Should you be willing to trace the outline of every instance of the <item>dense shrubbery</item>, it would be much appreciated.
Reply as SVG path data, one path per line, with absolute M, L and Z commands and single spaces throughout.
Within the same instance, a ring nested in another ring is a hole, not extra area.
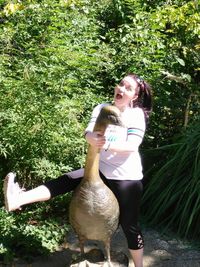
M 199 83 L 200 79 L 199 58 L 199 44 L 200 28 L 199 7 L 196 1 L 185 1 L 173 0 L 168 5 L 165 1 L 103 0 L 99 1 L 83 0 L 46 0 L 16 1 L 0 0 L 0 100 L 1 104 L 0 115 L 1 134 L 0 141 L 0 174 L 2 178 L 11 169 L 17 171 L 20 182 L 27 186 L 35 185 L 51 177 L 55 177 L 61 173 L 84 165 L 86 146 L 83 136 L 84 128 L 89 118 L 92 107 L 101 101 L 108 101 L 111 97 L 115 83 L 128 72 L 136 72 L 149 81 L 153 88 L 154 94 L 154 110 L 143 147 L 152 149 L 169 144 L 173 144 L 182 133 L 185 127 L 193 127 L 192 123 L 199 118 Z M 170 161 L 172 154 L 155 149 L 149 158 L 147 153 L 145 167 L 162 168 L 162 162 Z M 15 238 L 15 234 L 11 234 L 18 223 L 18 219 L 27 224 L 26 215 L 10 215 L 13 226 L 5 224 L 6 238 Z M 150 174 L 155 176 L 148 188 L 145 199 L 151 198 L 154 193 L 154 184 L 160 177 L 154 172 Z M 161 194 L 166 195 L 165 189 L 173 195 L 180 182 L 175 176 L 170 188 L 163 186 Z M 9 242 L 2 243 L 0 252 L 9 255 Z M 193 226 L 198 219 L 195 215 L 189 218 L 188 226 Z M 5 221 L 7 215 L 2 208 L 0 217 Z M 37 207 L 37 216 L 42 217 L 42 211 Z M 175 224 L 180 228 L 183 220 Z M 174 218 L 180 217 L 178 212 Z M 159 157 L 160 165 L 156 162 Z M 25 236 L 29 235 L 22 230 Z
M 154 164 L 154 168 L 150 169 L 148 174 L 151 178 L 145 191 L 143 205 L 143 211 L 148 222 L 158 226 L 156 227 L 162 226 L 163 229 L 167 228 L 173 230 L 182 237 L 190 237 L 198 240 L 200 232 L 199 228 L 200 200 L 199 192 L 200 188 L 200 121 L 195 122 L 190 129 L 189 127 L 178 140 L 172 144 L 158 148 L 157 151 L 151 151 L 151 153 L 156 153 L 161 159 L 164 152 L 167 156 L 165 162 Z
M 69 229 L 67 222 L 68 217 L 67 212 L 68 200 L 66 196 L 58 198 L 47 203 L 34 204 L 32 207 L 28 209 L 24 208 L 23 212 L 11 213 L 9 214 L 3 209 L 0 210 L 0 216 L 1 220 L 0 229 L 1 236 L 0 237 L 0 262 L 8 263 L 13 260 L 16 256 L 28 261 L 32 261 L 35 257 L 41 255 L 45 255 L 56 250 L 60 244 L 62 244 Z M 56 210 L 56 216 L 54 215 Z
M 101 98 L 101 91 L 96 97 L 96 92 L 101 90 L 102 84 L 97 78 L 109 51 L 104 44 L 101 48 L 97 36 L 97 28 L 92 17 L 87 19 L 85 10 L 81 7 L 74 10 L 67 6 L 55 3 L 50 5 L 47 0 L 40 4 L 24 5 L 23 9 L 5 18 L 4 27 L 1 38 L 3 50 L 1 65 L 2 76 L 1 81 L 2 86 L 1 101 L 1 124 L 2 128 L 1 141 L 1 154 L 6 164 L 2 166 L 4 170 L 14 169 L 23 175 L 23 180 L 30 175 L 32 180 L 49 176 L 57 176 L 59 172 L 68 170 L 84 164 L 84 144 L 83 135 L 85 123 L 92 108 Z

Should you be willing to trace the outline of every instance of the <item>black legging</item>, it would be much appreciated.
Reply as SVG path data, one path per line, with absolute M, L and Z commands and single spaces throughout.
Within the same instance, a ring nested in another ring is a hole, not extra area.
M 100 175 L 105 184 L 110 188 L 115 195 L 118 201 L 120 209 L 120 217 L 119 221 L 122 228 L 127 239 L 129 249 L 137 250 L 144 247 L 144 242 L 142 234 L 138 225 L 141 198 L 142 196 L 143 186 L 141 181 L 129 180 L 113 180 L 107 179 L 101 172 Z M 70 178 L 66 173 L 56 179 L 50 180 L 44 184 L 49 190 L 51 194 L 51 198 L 74 190 L 82 179 L 82 177 L 74 179 Z

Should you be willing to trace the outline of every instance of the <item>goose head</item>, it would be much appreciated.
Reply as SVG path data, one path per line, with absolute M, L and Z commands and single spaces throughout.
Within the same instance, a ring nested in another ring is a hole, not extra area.
M 98 117 L 97 116 L 96 124 L 100 127 L 105 129 L 109 124 L 115 125 L 123 127 L 123 124 L 121 120 L 121 113 L 119 109 L 115 106 L 109 105 L 108 106 L 104 106 L 101 110 Z

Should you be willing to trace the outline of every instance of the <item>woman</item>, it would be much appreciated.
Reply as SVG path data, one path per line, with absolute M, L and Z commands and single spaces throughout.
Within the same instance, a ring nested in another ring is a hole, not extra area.
M 135 265 L 135 267 L 143 267 L 143 250 L 144 244 L 143 237 L 138 224 L 139 212 L 143 186 L 141 181 L 143 177 L 141 159 L 138 150 L 144 135 L 146 127 L 146 122 L 151 111 L 152 101 L 150 86 L 143 80 L 134 74 L 127 74 L 115 88 L 114 93 L 114 105 L 120 109 L 121 113 L 121 118 L 125 128 L 113 126 L 108 127 L 104 135 L 100 132 L 93 132 L 93 128 L 97 117 L 102 107 L 109 104 L 101 104 L 96 106 L 93 111 L 91 119 L 85 131 L 85 137 L 88 143 L 101 149 L 99 169 L 101 177 L 106 184 L 113 192 L 118 200 L 120 208 L 120 223 L 128 242 L 128 246 Z M 74 190 L 81 180 L 83 176 L 84 169 L 80 169 L 65 174 L 55 179 L 49 181 L 29 191 L 23 191 L 15 181 L 15 173 L 9 173 L 6 177 L 4 183 L 5 206 L 8 211 L 19 209 L 23 205 L 35 202 L 48 200 L 53 197 Z

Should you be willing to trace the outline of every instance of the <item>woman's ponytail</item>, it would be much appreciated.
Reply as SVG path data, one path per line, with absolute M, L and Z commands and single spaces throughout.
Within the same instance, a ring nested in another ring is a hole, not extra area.
M 140 105 L 144 110 L 145 113 L 148 118 L 152 110 L 152 95 L 151 88 L 149 84 L 142 80 L 141 84 L 139 84 L 140 88 L 138 96 L 138 101 Z
M 131 74 L 126 75 L 132 78 L 137 82 L 138 86 L 138 98 L 135 104 L 135 106 L 137 106 L 141 107 L 144 111 L 146 118 L 148 118 L 152 110 L 152 94 L 150 85 L 140 77 L 138 75 L 134 74 L 131 73 Z

